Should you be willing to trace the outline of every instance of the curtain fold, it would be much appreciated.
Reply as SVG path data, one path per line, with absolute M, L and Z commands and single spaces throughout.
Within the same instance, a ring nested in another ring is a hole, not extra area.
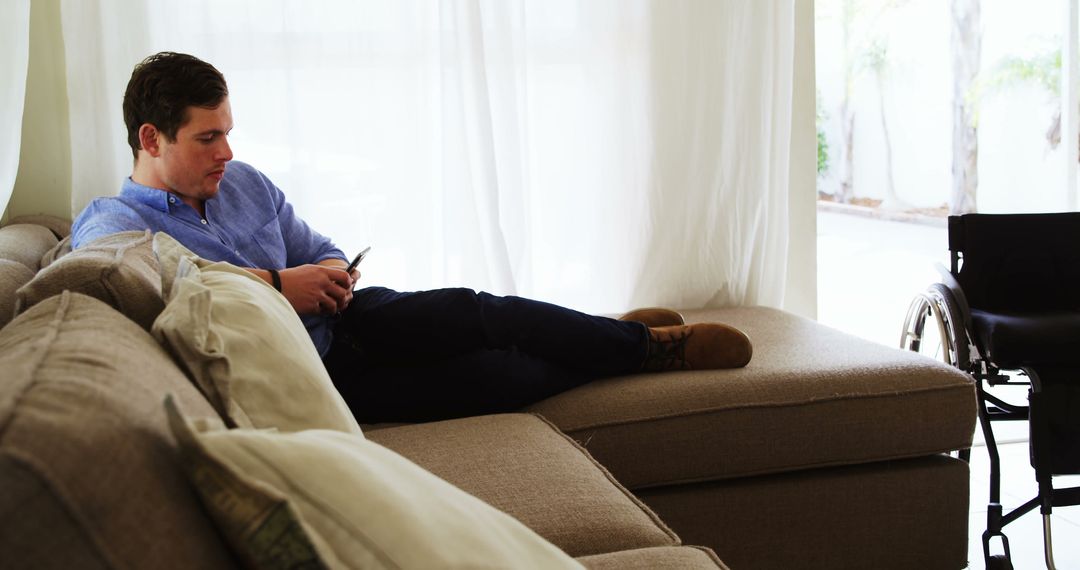
M 0 213 L 5 209 L 10 199 L 18 171 L 29 54 L 30 0 L 10 0 L 0 3 L 0 73 L 4 87 L 0 91 L 0 154 Z
M 650 237 L 631 303 L 692 307 L 760 304 L 780 307 L 786 274 L 794 32 L 794 2 L 776 0 L 767 2 L 657 2 L 652 5 L 651 118 L 655 146 L 649 183 Z
M 71 148 L 72 194 L 72 216 L 77 215 L 93 197 L 114 195 L 119 189 L 121 181 L 131 173 L 134 158 L 128 146 L 121 105 L 125 88 L 134 65 L 151 52 L 153 44 L 149 38 L 156 33 L 148 24 L 147 7 L 144 3 L 119 0 L 61 0 L 61 21 L 64 40 Z
M 257 166 L 280 186 L 305 219 L 349 253 L 372 244 L 361 281 L 405 290 L 457 286 L 532 297 L 594 312 L 616 312 L 633 305 L 665 304 L 683 307 L 782 303 L 785 279 L 792 95 L 794 0 L 720 2 L 701 0 L 366 0 L 360 1 L 228 0 L 139 3 L 141 10 L 122 9 L 118 0 L 63 1 L 73 152 L 73 209 L 77 212 L 94 196 L 114 194 L 131 167 L 120 110 L 123 88 L 135 62 L 163 49 L 191 53 L 216 65 L 228 78 L 236 128 L 231 137 L 236 158 Z

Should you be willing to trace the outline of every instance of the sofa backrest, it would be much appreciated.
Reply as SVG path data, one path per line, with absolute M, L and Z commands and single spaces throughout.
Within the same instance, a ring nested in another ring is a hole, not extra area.
M 236 565 L 184 475 L 161 402 L 168 393 L 195 416 L 214 416 L 214 410 L 150 334 L 103 302 L 77 293 L 65 292 L 38 303 L 0 330 L 0 475 L 0 547 L 6 567 L 64 568 L 77 559 L 80 567 L 137 568 L 228 568 Z
M 48 227 L 35 224 L 11 224 L 0 228 L 0 327 L 6 325 L 14 316 L 16 301 L 16 291 L 31 280 L 40 268 L 42 257 L 57 246 L 60 240 Z

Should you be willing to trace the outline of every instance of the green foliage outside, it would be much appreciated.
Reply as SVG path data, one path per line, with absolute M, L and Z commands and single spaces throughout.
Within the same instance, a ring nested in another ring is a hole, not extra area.
M 823 108 L 821 95 L 819 91 L 816 101 L 816 125 L 817 147 L 817 176 L 821 176 L 829 169 L 829 148 L 825 133 L 822 125 L 827 117 Z
M 1061 130 L 1061 88 L 1062 59 L 1061 48 L 1048 48 L 1028 57 L 1011 56 L 1001 59 L 986 75 L 984 79 L 980 79 L 968 97 L 977 100 L 983 97 L 1021 85 L 1027 85 L 1036 87 L 1046 94 L 1051 105 L 1057 109 L 1051 115 L 1046 135 L 1047 143 L 1052 150 L 1060 144 Z M 1048 38 L 1048 45 L 1059 44 L 1059 38 Z

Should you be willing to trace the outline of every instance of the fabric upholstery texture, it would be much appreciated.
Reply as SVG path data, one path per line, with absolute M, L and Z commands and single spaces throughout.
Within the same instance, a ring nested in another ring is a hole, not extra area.
M 34 276 L 34 271 L 19 262 L 6 259 L 0 259 L 0 328 L 5 325 L 15 316 L 16 298 L 16 291 L 31 280 Z
M 794 470 L 920 456 L 970 447 L 976 419 L 974 386 L 966 375 L 930 358 L 859 339 L 791 314 L 763 307 L 684 311 L 688 322 L 715 321 L 736 325 L 754 340 L 754 360 L 742 369 L 645 374 L 595 381 L 528 407 L 528 411 L 539 413 L 582 444 L 628 488 L 637 489 L 683 482 L 707 481 Z M 664 457 L 665 461 L 642 461 L 641 457 Z
M 440 568 L 581 568 L 580 564 L 517 521 L 437 477 L 390 450 L 355 435 L 331 430 L 311 430 L 289 433 L 266 430 L 224 429 L 220 421 L 203 422 L 184 419 L 170 399 L 167 404 L 174 434 L 181 445 L 191 474 L 205 502 L 241 558 L 257 568 L 283 568 L 303 567 L 415 569 Z
M 40 267 L 43 268 L 47 267 L 54 262 L 64 256 L 72 252 L 71 238 L 70 234 L 62 239 L 52 248 L 51 248 L 44 253 L 40 261 Z
M 42 226 L 48 229 L 59 239 L 70 236 L 72 227 L 72 220 L 56 216 L 41 214 L 29 214 L 15 217 L 9 220 L 9 224 L 29 224 Z
M 680 545 L 678 537 L 650 510 L 616 481 L 582 449 L 541 418 L 526 414 L 500 414 L 373 430 L 366 433 L 369 438 L 403 455 L 431 472 L 516 518 L 573 557 L 629 549 Z
M 173 285 L 177 277 L 181 259 L 187 259 L 199 266 L 211 263 L 201 259 L 175 239 L 164 232 L 155 232 L 152 244 L 153 250 L 159 261 L 159 268 L 163 295 L 167 298 L 171 298 Z
M 688 543 L 711 548 L 724 563 L 734 569 L 787 570 L 798 568 L 907 568 L 925 570 L 955 570 L 967 567 L 969 499 L 969 471 L 967 463 L 944 455 L 699 484 L 647 489 L 637 493 Z
M 622 551 L 605 554 L 580 557 L 576 559 L 589 570 L 683 570 L 728 569 L 711 550 L 690 546 L 681 547 L 659 547 Z
M 67 570 L 74 568 L 89 570 L 105 570 L 109 567 L 78 520 L 73 518 L 62 502 L 36 473 L 10 456 L 0 452 L 0 552 L 4 553 L 5 562 L 13 567 L 30 567 L 40 570 Z
M 148 330 L 164 307 L 157 261 L 152 249 L 152 236 L 149 231 L 141 232 L 123 232 L 101 238 L 63 257 L 40 270 L 33 279 L 17 292 L 16 312 L 21 312 L 41 301 L 67 290 L 88 295 L 105 302 Z
M 59 242 L 59 238 L 49 229 L 39 225 L 25 224 L 11 224 L 0 228 L 0 259 L 6 259 L 18 262 L 35 272 L 39 269 L 42 256 Z
M 280 293 L 251 273 L 226 263 L 206 263 L 201 270 L 186 258 L 179 262 L 181 269 L 167 306 L 152 327 L 155 337 L 171 350 L 223 416 L 239 427 L 276 428 L 286 432 L 307 429 L 332 429 L 357 434 L 362 433 L 346 404 L 333 385 L 312 342 L 294 309 Z
M 232 568 L 232 557 L 202 510 L 184 474 L 160 404 L 164 394 L 172 392 L 184 408 L 207 416 L 215 413 L 163 349 L 144 330 L 102 302 L 80 294 L 66 292 L 37 304 L 0 331 L 0 446 L 0 468 L 14 470 L 0 476 L 0 481 L 22 480 L 18 485 L 0 485 L 0 504 L 7 510 L 29 499 L 48 508 L 38 520 L 16 506 L 16 516 L 5 518 L 0 524 L 20 526 L 12 535 L 0 528 L 0 542 L 19 541 L 9 550 L 4 543 L 4 565 L 14 568 L 62 566 L 72 548 L 93 551 L 85 564 L 92 568 L 96 559 L 114 569 L 171 568 Z M 22 495 L 20 489 L 33 489 L 33 496 Z

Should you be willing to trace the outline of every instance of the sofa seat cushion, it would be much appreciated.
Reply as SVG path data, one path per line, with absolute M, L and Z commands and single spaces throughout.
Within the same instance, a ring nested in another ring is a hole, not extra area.
M 928 357 L 866 341 L 783 311 L 762 306 L 684 312 L 688 322 L 717 321 L 732 324 L 747 332 L 754 345 L 754 358 L 745 369 L 673 372 L 612 378 L 586 384 L 530 407 L 582 444 L 626 486 L 633 489 L 687 482 L 718 480 L 752 475 L 920 456 L 970 447 L 976 415 L 974 386 L 966 375 Z
M 395 451 L 449 482 L 512 516 L 573 557 L 656 546 L 677 546 L 678 538 L 652 512 L 618 483 L 582 449 L 544 420 L 529 414 L 499 414 L 366 431 L 367 438 Z
M 431 569 L 529 568 L 583 570 L 580 564 L 516 520 L 441 479 L 389 449 L 356 435 L 333 430 L 308 430 L 286 433 L 275 430 L 228 429 L 216 418 L 186 418 L 170 398 L 166 406 L 175 435 L 183 451 L 189 476 L 246 568 L 332 568 Z
M 0 330 L 0 470 L 0 543 L 4 568 L 62 568 L 77 551 L 88 568 L 97 565 L 118 569 L 161 568 L 230 568 L 235 564 L 185 477 L 161 404 L 165 394 L 170 392 L 187 409 L 208 417 L 215 412 L 149 333 L 102 302 L 87 296 L 66 292 L 39 303 Z
M 710 549 L 688 546 L 679 547 L 657 547 L 616 552 L 612 553 L 580 557 L 577 560 L 590 570 L 685 570 L 728 569 Z

